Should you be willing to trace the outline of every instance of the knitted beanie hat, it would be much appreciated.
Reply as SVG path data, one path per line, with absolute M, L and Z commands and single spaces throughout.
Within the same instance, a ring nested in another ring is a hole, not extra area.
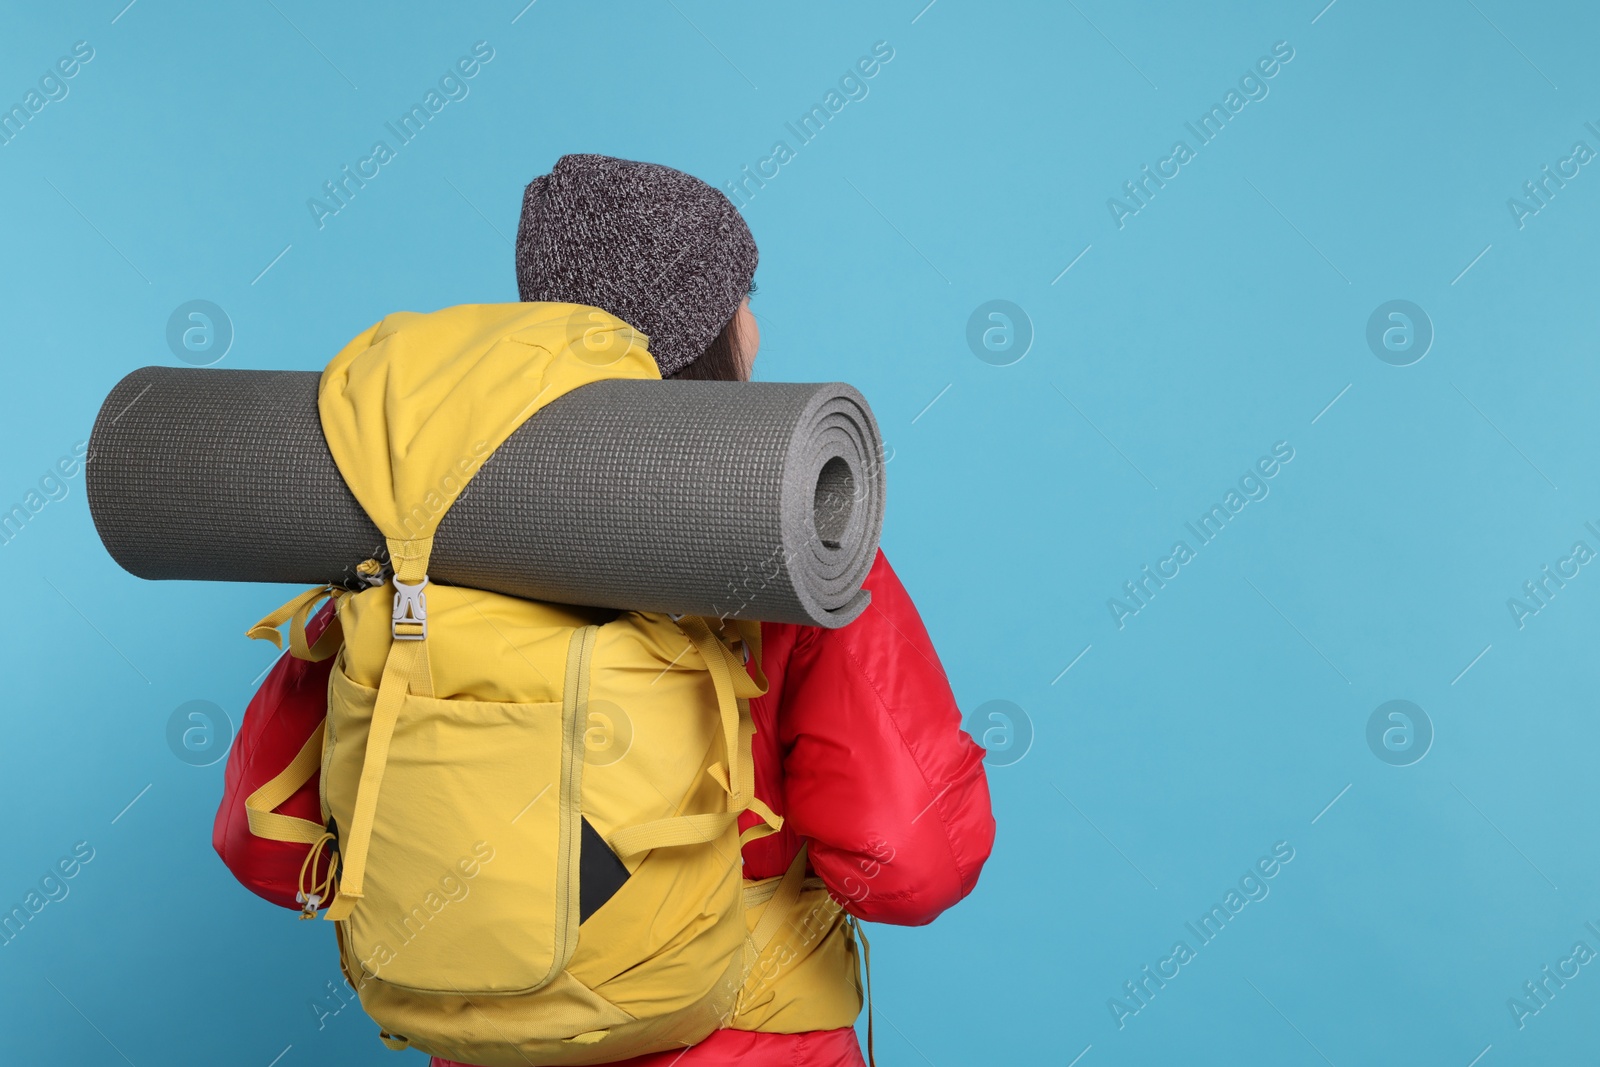
M 756 245 L 739 212 L 724 194 L 697 178 L 668 167 L 596 155 L 578 154 L 562 156 L 551 173 L 536 178 L 526 187 L 515 252 L 517 278 L 521 300 L 566 302 L 597 307 L 613 314 L 649 337 L 651 351 L 663 377 L 672 375 L 700 357 L 739 307 L 750 286 L 758 260 Z

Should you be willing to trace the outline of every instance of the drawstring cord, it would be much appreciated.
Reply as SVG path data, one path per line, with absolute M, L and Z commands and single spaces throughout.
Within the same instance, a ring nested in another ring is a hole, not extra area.
M 332 832 L 325 832 L 312 846 L 302 864 L 298 881 L 299 891 L 296 898 L 303 908 L 299 919 L 315 919 L 320 906 L 330 899 L 335 890 L 337 865 L 328 854 L 328 847 L 331 842 L 337 850 L 336 837 Z M 322 880 L 314 885 L 308 884 L 310 879 L 314 878 L 317 866 L 326 855 L 329 859 L 328 871 Z

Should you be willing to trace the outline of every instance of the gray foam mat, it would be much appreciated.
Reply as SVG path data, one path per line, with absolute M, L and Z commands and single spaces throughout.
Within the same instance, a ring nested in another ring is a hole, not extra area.
M 860 588 L 876 554 L 885 502 L 881 438 L 866 400 L 849 385 L 616 380 L 585 385 L 542 408 L 489 457 L 437 528 L 430 578 L 531 599 L 609 607 L 840 627 L 864 611 L 869 595 Z M 318 373 L 146 367 L 130 373 L 108 395 L 91 434 L 86 487 L 94 523 L 111 556 L 130 573 L 149 579 L 353 584 L 355 564 L 382 551 L 383 538 L 348 489 L 325 443 L 317 408 Z

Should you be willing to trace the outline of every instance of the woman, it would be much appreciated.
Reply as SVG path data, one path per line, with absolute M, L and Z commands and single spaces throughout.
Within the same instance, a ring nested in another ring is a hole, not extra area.
M 811 869 L 847 913 L 865 921 L 923 925 L 970 893 L 992 845 L 994 827 L 980 749 L 960 728 L 960 713 L 917 610 L 880 551 L 866 580 L 872 604 L 860 618 L 840 629 L 763 623 L 762 658 L 770 689 L 753 703 L 755 795 L 785 819 L 782 830 L 743 847 L 743 876 L 754 881 L 783 875 L 805 844 Z M 749 302 L 758 253 L 743 220 L 727 198 L 704 182 L 670 168 L 591 155 L 569 155 L 527 187 L 515 254 L 522 300 L 563 302 L 605 309 L 646 334 L 663 378 L 749 380 L 760 340 Z M 720 1029 L 694 1048 L 627 1060 L 628 1067 L 762 1067 L 856 1067 L 864 1062 L 853 1028 L 785 1033 L 781 1015 L 758 1030 Z M 262 687 L 274 705 L 323 699 L 314 673 L 327 667 L 285 657 Z M 231 869 L 260 893 L 261 860 L 236 846 L 223 854 Z M 231 788 L 217 825 L 239 821 L 242 789 Z M 742 828 L 761 821 L 747 813 Z M 436 1057 L 434 1067 L 458 1067 Z

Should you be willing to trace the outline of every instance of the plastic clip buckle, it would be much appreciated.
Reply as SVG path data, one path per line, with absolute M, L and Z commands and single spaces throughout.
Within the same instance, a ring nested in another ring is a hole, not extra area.
M 425 575 L 420 582 L 414 584 L 401 581 L 397 576 L 392 580 L 396 590 L 392 618 L 392 636 L 394 640 L 425 640 L 427 636 L 427 614 L 425 588 L 429 583 L 429 578 Z

